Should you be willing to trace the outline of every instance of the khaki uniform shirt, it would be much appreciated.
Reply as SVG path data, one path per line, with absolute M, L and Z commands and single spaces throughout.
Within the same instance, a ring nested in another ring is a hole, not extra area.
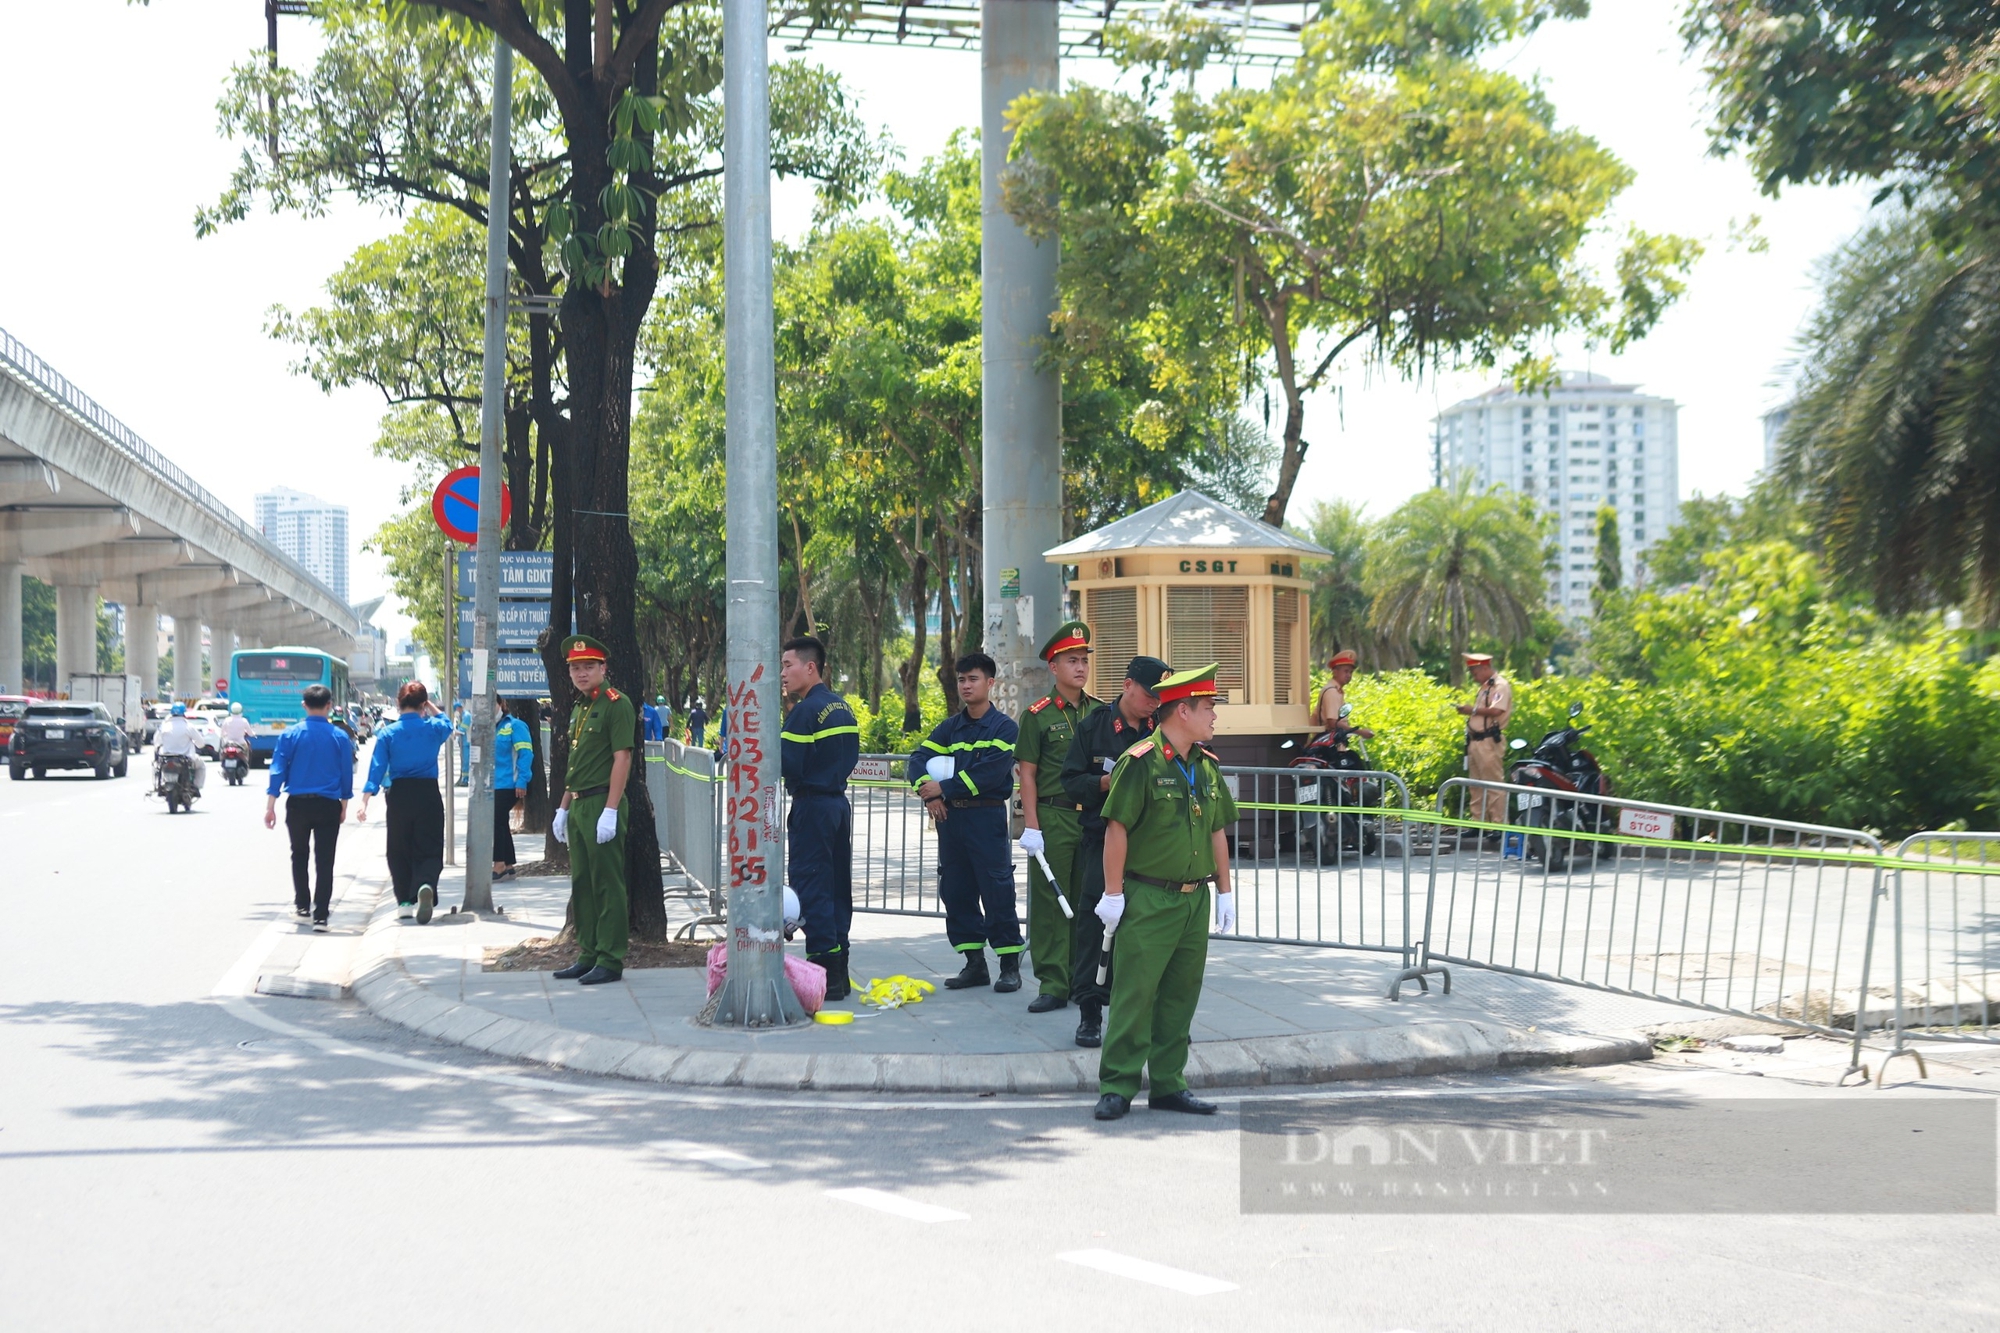
M 1330 678 L 1322 689 L 1318 702 L 1317 719 L 1323 728 L 1330 730 L 1338 720 L 1341 708 L 1345 705 L 1344 689 L 1340 684 Z
M 1512 708 L 1511 684 L 1497 671 L 1475 692 L 1474 709 L 1498 708 L 1502 711 L 1495 717 L 1467 717 L 1467 744 L 1482 743 L 1474 739 L 1477 734 L 1490 732 L 1495 734 L 1483 738 L 1491 743 L 1498 744 L 1500 739 L 1497 733 L 1504 729 L 1511 716 Z
M 579 697 L 572 704 L 569 757 L 565 780 L 567 790 L 577 792 L 609 784 L 615 751 L 635 749 L 637 730 L 637 714 L 632 699 L 605 684 L 590 698 Z
M 1175 882 L 1197 881 L 1216 874 L 1213 834 L 1234 825 L 1238 812 L 1213 753 L 1198 745 L 1191 756 L 1175 755 L 1163 734 L 1157 734 L 1127 749 L 1114 767 L 1102 810 L 1103 819 L 1123 824 L 1128 831 L 1127 872 Z

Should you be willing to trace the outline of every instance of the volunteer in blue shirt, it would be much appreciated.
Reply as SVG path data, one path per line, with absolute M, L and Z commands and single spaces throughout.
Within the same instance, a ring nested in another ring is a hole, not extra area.
M 264 821 L 267 829 L 276 827 L 276 804 L 279 794 L 287 794 L 286 821 L 291 847 L 291 862 L 296 916 L 310 918 L 315 932 L 328 930 L 334 861 L 339 830 L 352 794 L 354 755 L 351 739 L 331 724 L 332 693 L 327 687 L 315 683 L 302 693 L 307 719 L 283 732 L 276 742 L 271 763 Z M 310 894 L 308 886 L 308 860 L 316 873 Z
M 497 880 L 511 875 L 516 863 L 516 853 L 513 840 L 512 815 L 517 803 L 525 800 L 533 769 L 534 745 L 526 725 L 518 718 L 503 711 L 497 717 L 495 738 L 495 760 L 492 770 L 495 803 L 494 818 L 493 876 Z
M 654 703 L 648 702 L 641 707 L 644 729 L 644 739 L 648 741 L 663 740 L 663 724 L 660 712 Z
M 368 776 L 356 815 L 357 823 L 365 820 L 370 796 L 387 788 L 386 854 L 400 918 L 428 923 L 436 906 L 436 887 L 443 867 L 444 811 L 439 779 L 439 751 L 452 739 L 454 724 L 439 713 L 422 682 L 407 682 L 398 692 L 399 719 L 375 733 Z

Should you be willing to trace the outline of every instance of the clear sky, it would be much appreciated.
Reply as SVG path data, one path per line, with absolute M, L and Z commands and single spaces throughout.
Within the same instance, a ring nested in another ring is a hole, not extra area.
M 230 66 L 263 45 L 262 5 L 252 0 L 165 0 L 130 8 L 121 0 L 0 0 L 0 176 L 9 186 L 0 217 L 0 322 L 246 516 L 255 491 L 282 484 L 348 505 L 357 542 L 400 506 L 405 471 L 369 452 L 382 403 L 366 390 L 327 394 L 287 369 L 293 353 L 263 334 L 269 307 L 311 305 L 327 277 L 358 244 L 395 229 L 396 219 L 343 201 L 319 219 L 255 217 L 205 241 L 194 238 L 194 210 L 216 198 L 240 149 L 217 138 L 215 106 Z M 1563 119 L 1598 137 L 1638 173 L 1615 221 L 1698 236 L 1710 245 L 1685 301 L 1649 339 L 1619 357 L 1589 356 L 1588 365 L 1681 401 L 1681 482 L 1685 491 L 1741 489 L 1761 462 L 1760 413 L 1783 397 L 1776 380 L 1810 301 L 1812 264 L 1858 225 L 1868 191 L 1798 190 L 1777 201 L 1761 198 L 1743 165 L 1706 155 L 1700 71 L 1682 59 L 1670 0 L 1601 0 L 1591 20 L 1554 26 L 1501 56 L 1515 73 L 1542 80 Z M 1293 514 L 1316 498 L 1351 497 L 1381 514 L 1428 483 L 1428 421 L 1439 408 L 1479 390 L 1491 377 L 1455 372 L 1405 384 L 1357 363 L 1307 411 L 1308 456 Z M 886 128 L 912 160 L 937 150 L 954 128 L 979 121 L 977 55 L 816 44 L 809 53 L 849 77 L 868 120 Z M 387 590 L 379 560 L 356 553 L 350 583 L 356 601 Z M 1767 253 L 1728 248 L 1730 224 L 1761 213 Z M 288 60 L 306 61 L 315 46 L 311 24 L 287 19 L 280 38 Z M 806 200 L 796 188 L 778 197 L 778 228 L 794 235 L 806 222 Z M 1077 61 L 1065 76 L 1109 81 L 1109 66 Z M 1585 365 L 1582 347 L 1562 347 L 1564 365 Z

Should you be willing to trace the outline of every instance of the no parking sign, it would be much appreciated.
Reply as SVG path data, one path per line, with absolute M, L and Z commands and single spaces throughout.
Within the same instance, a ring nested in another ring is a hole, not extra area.
M 453 470 L 445 475 L 434 491 L 432 505 L 434 520 L 442 532 L 453 540 L 468 545 L 476 544 L 481 483 L 479 466 L 467 465 Z M 508 487 L 501 483 L 500 522 L 503 529 L 511 518 L 511 495 Z

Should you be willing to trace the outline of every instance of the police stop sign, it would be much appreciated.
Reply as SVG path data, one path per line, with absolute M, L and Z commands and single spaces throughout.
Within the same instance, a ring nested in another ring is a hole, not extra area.
M 479 467 L 469 464 L 447 473 L 434 491 L 432 505 L 434 519 L 441 531 L 454 541 L 469 545 L 476 544 L 481 485 Z M 500 506 L 502 528 L 511 520 L 511 495 L 507 486 L 502 482 Z

